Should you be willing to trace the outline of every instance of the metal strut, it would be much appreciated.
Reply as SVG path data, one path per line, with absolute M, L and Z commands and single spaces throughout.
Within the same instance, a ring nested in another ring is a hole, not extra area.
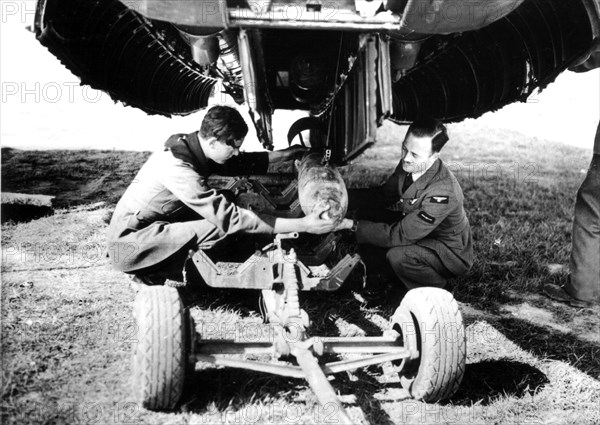
M 303 371 L 306 379 L 319 401 L 324 407 L 335 406 L 336 416 L 339 424 L 353 424 L 353 422 L 346 413 L 342 404 L 330 383 L 313 354 L 307 349 L 294 344 L 291 353 L 296 359 L 299 365 Z
M 286 321 L 283 327 L 289 331 L 292 325 L 301 334 L 290 340 L 290 354 L 294 356 L 303 372 L 308 383 L 320 402 L 324 407 L 335 406 L 336 415 L 340 424 L 349 424 L 353 423 L 346 413 L 342 404 L 321 367 L 317 359 L 309 349 L 312 344 L 310 340 L 306 340 L 305 326 L 308 326 L 308 316 L 300 309 L 298 293 L 298 281 L 296 271 L 297 255 L 291 248 L 287 257 L 281 256 L 285 261 L 283 265 L 283 279 L 286 295 Z M 279 239 L 278 250 L 283 254 Z

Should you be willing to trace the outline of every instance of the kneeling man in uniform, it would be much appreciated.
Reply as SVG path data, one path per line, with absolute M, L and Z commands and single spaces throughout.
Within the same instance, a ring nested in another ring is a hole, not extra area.
M 366 263 L 369 274 L 391 271 L 408 289 L 424 286 L 444 287 L 449 279 L 466 274 L 472 266 L 473 258 L 471 229 L 463 206 L 463 192 L 456 178 L 439 157 L 440 151 L 448 140 L 447 129 L 441 122 L 433 119 L 425 119 L 412 123 L 402 145 L 402 158 L 393 175 L 379 188 L 349 191 L 349 209 L 358 209 L 355 219 L 344 219 L 340 228 L 354 230 L 360 253 Z
M 240 148 L 249 129 L 237 110 L 224 106 L 214 106 L 205 114 L 199 131 L 188 134 L 175 134 L 167 140 L 164 150 L 153 154 L 142 167 L 118 203 L 111 219 L 107 237 L 109 258 L 116 269 L 136 275 L 145 283 L 160 284 L 167 278 L 182 279 L 182 271 L 190 249 L 210 249 L 230 236 L 239 233 L 259 233 L 266 234 L 292 232 L 327 233 L 334 229 L 334 220 L 320 218 L 326 207 L 317 206 L 310 215 L 298 219 L 280 218 L 261 214 L 236 206 L 228 193 L 212 189 L 208 184 L 208 177 L 212 174 L 228 176 L 256 174 L 265 174 L 270 163 L 292 159 L 305 149 L 295 146 L 284 150 L 272 152 L 240 153 Z

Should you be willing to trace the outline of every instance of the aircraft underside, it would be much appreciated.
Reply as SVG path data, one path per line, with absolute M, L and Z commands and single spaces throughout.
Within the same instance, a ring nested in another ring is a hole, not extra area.
M 311 141 L 331 150 L 333 160 L 340 164 L 356 156 L 375 141 L 376 128 L 386 117 L 397 122 L 409 122 L 421 116 L 433 116 L 447 122 L 476 117 L 516 101 L 524 101 L 536 88 L 543 88 L 566 69 L 584 59 L 600 34 L 600 7 L 597 0 L 492 0 L 484 3 L 461 0 L 396 0 L 367 2 L 360 0 L 334 2 L 285 0 L 280 2 L 145 0 L 125 4 L 115 0 L 39 0 L 35 23 L 36 37 L 84 83 L 110 94 L 113 99 L 156 115 L 188 114 L 205 107 L 215 89 L 223 90 L 250 110 L 259 136 L 267 148 L 272 145 L 271 116 L 274 109 L 303 109 L 312 115 L 291 129 L 289 134 L 311 128 Z

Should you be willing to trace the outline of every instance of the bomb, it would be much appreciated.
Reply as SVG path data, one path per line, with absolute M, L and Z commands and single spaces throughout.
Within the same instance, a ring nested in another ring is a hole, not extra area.
M 348 193 L 344 182 L 338 170 L 333 166 L 323 164 L 322 155 L 315 153 L 310 153 L 301 160 L 297 160 L 295 163 L 298 174 L 298 194 L 300 206 L 305 215 L 310 214 L 317 205 L 324 204 L 329 205 L 329 210 L 322 214 L 322 218 L 334 219 L 339 224 L 346 215 L 348 204 Z

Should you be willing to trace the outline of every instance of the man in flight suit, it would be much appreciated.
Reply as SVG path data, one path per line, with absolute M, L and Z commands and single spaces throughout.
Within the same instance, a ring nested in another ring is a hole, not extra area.
M 232 175 L 265 174 L 270 163 L 292 159 L 302 148 L 295 147 L 273 152 L 240 153 L 240 148 L 249 129 L 236 109 L 224 106 L 214 106 L 206 113 L 199 131 L 189 134 L 175 134 L 167 140 L 164 150 L 153 154 L 142 167 L 117 204 L 110 223 L 107 236 L 109 257 L 114 267 L 124 272 L 135 274 L 146 283 L 163 283 L 166 277 L 181 279 L 183 267 L 190 249 L 209 249 L 235 233 L 264 233 L 306 232 L 320 234 L 333 231 L 334 221 L 320 218 L 326 208 L 317 205 L 312 214 L 299 219 L 277 218 L 241 208 L 231 202 L 226 193 L 210 188 L 207 181 L 210 174 Z
M 349 192 L 350 208 L 360 207 L 356 220 L 345 218 L 339 228 L 354 230 L 361 254 L 369 268 L 391 267 L 394 273 L 407 289 L 424 286 L 444 287 L 449 278 L 466 274 L 472 265 L 473 259 L 471 230 L 463 205 L 463 193 L 455 177 L 439 158 L 439 153 L 448 139 L 446 127 L 440 122 L 431 118 L 412 123 L 402 145 L 403 153 L 402 158 L 393 175 L 379 188 L 354 191 Z M 387 265 L 380 259 L 385 257 Z

